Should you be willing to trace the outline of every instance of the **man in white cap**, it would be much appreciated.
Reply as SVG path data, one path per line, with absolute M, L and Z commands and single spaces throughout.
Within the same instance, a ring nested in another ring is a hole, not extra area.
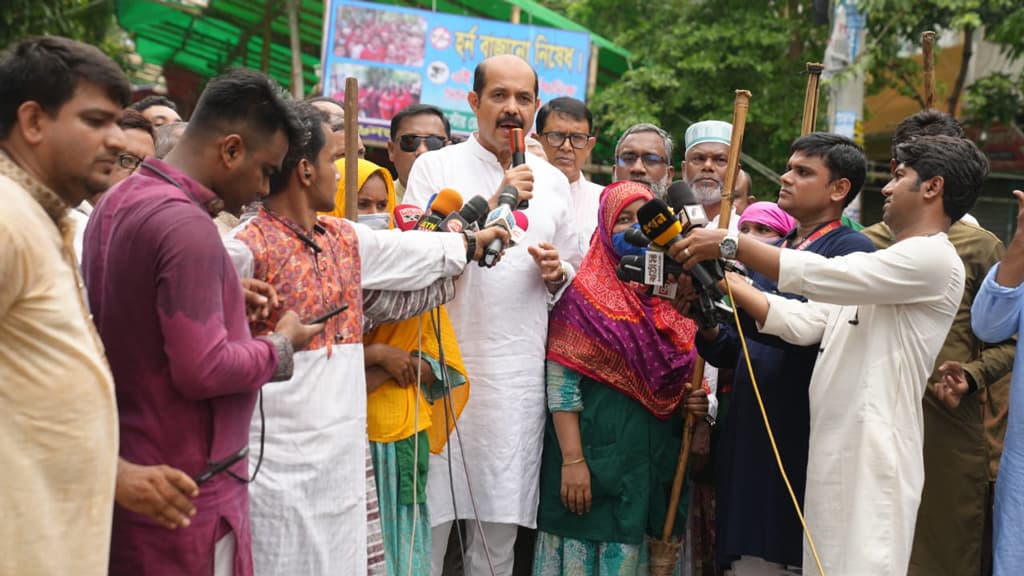
M 685 132 L 685 147 L 683 168 L 685 181 L 703 205 L 707 216 L 711 221 L 708 227 L 717 227 L 720 210 L 720 206 L 726 173 L 732 129 L 731 123 L 715 120 L 707 120 L 692 124 Z M 729 220 L 729 228 L 738 230 L 738 216 L 734 208 Z

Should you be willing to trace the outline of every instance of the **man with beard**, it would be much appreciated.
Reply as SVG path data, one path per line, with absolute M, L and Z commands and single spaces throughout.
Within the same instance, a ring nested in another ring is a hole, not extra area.
M 130 85 L 118 66 L 94 47 L 60 37 L 24 39 L 0 55 L 0 237 L 0 419 L 0 500 L 5 520 L 0 531 L 0 572 L 7 574 L 76 574 L 98 576 L 107 572 L 118 438 L 113 380 L 82 298 L 68 210 L 90 195 L 106 189 L 118 154 L 125 146 L 125 137 L 117 122 L 130 96 Z
M 732 127 L 730 123 L 714 120 L 708 120 L 692 124 L 685 132 L 684 179 L 703 206 L 709 220 L 709 227 L 717 227 L 721 209 L 722 192 L 725 180 L 731 139 Z M 729 220 L 729 229 L 738 231 L 738 215 L 734 207 Z
M 673 143 L 670 135 L 660 127 L 647 123 L 641 123 L 632 126 L 623 133 L 615 147 L 615 165 L 613 173 L 613 181 L 632 180 L 647 183 L 657 197 L 664 199 L 669 185 L 673 177 L 672 157 Z
M 565 174 L 569 181 L 581 252 L 585 254 L 598 221 L 598 207 L 603 186 L 584 179 L 581 169 L 594 147 L 597 139 L 592 135 L 593 127 L 592 114 L 583 102 L 569 97 L 559 97 L 543 105 L 537 113 L 535 141 L 539 142 L 549 162 Z
M 527 62 L 510 54 L 485 59 L 475 70 L 473 91 L 467 97 L 480 129 L 465 142 L 421 155 L 412 167 L 405 201 L 423 206 L 431 195 L 448 186 L 466 194 L 483 193 L 495 207 L 500 191 L 510 184 L 519 191 L 519 200 L 530 200 L 524 212 L 530 224 L 520 244 L 507 250 L 500 265 L 488 270 L 471 266 L 458 281 L 456 298 L 447 306 L 473 391 L 442 454 L 430 457 L 427 491 L 433 531 L 432 574 L 440 576 L 451 524 L 458 519 L 467 519 L 466 573 L 475 574 L 511 575 L 517 525 L 535 528 L 539 493 L 539 475 L 546 411 L 544 371 L 549 308 L 575 274 L 580 258 L 568 183 L 564 175 L 542 159 L 527 154 L 525 164 L 513 167 L 509 135 L 513 127 L 529 132 L 538 103 L 538 77 Z

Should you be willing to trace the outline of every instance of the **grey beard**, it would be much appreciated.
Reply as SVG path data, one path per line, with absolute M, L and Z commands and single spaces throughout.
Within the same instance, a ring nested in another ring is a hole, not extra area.
M 695 184 L 690 187 L 698 199 L 703 204 L 713 204 L 721 201 L 723 186 L 719 184 L 711 185 L 704 184 L 698 185 Z
M 667 190 L 669 182 L 667 177 L 658 182 L 651 182 L 649 185 L 651 190 L 655 197 L 663 200 L 667 200 Z

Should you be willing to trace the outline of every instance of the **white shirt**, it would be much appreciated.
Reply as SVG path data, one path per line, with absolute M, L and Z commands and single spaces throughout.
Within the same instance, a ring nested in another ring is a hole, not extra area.
M 592 236 L 598 225 L 598 213 L 603 186 L 586 180 L 581 172 L 577 180 L 570 183 L 569 190 L 573 205 L 580 250 L 582 254 L 586 253 L 589 247 Z
M 805 251 L 783 250 L 780 257 L 779 290 L 801 294 L 813 300 L 805 303 L 768 294 L 770 309 L 761 331 L 800 345 L 819 343 L 821 350 L 810 381 L 810 438 L 805 501 L 805 517 L 827 575 L 906 574 L 924 479 L 922 400 L 927 381 L 961 300 L 965 275 L 962 262 L 945 234 L 908 238 L 876 253 L 858 253 L 829 259 Z M 803 566 L 805 574 L 818 573 L 805 541 Z
M 469 265 L 457 284 L 457 296 L 447 306 L 471 385 L 468 401 L 442 455 L 431 455 L 427 488 L 431 522 L 435 526 L 454 519 L 447 457 L 451 456 L 458 518 L 474 518 L 474 508 L 468 493 L 466 467 L 480 521 L 535 526 L 539 492 L 539 475 L 546 411 L 544 369 L 550 296 L 527 246 L 544 241 L 554 244 L 571 276 L 581 260 L 568 182 L 562 173 L 542 159 L 527 154 L 526 159 L 534 174 L 534 195 L 524 213 L 530 222 L 523 242 L 509 249 L 492 269 Z M 489 198 L 498 188 L 505 171 L 492 153 L 481 147 L 475 135 L 463 143 L 422 154 L 414 164 L 406 189 L 406 202 L 424 207 L 430 195 L 451 186 L 465 197 L 478 194 Z

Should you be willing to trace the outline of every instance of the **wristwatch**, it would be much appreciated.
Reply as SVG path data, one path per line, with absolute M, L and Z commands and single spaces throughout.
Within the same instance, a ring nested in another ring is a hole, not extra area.
M 729 230 L 726 235 L 721 241 L 719 245 L 720 249 L 721 257 L 728 260 L 732 260 L 736 258 L 738 247 L 738 242 L 739 232 L 735 230 Z

